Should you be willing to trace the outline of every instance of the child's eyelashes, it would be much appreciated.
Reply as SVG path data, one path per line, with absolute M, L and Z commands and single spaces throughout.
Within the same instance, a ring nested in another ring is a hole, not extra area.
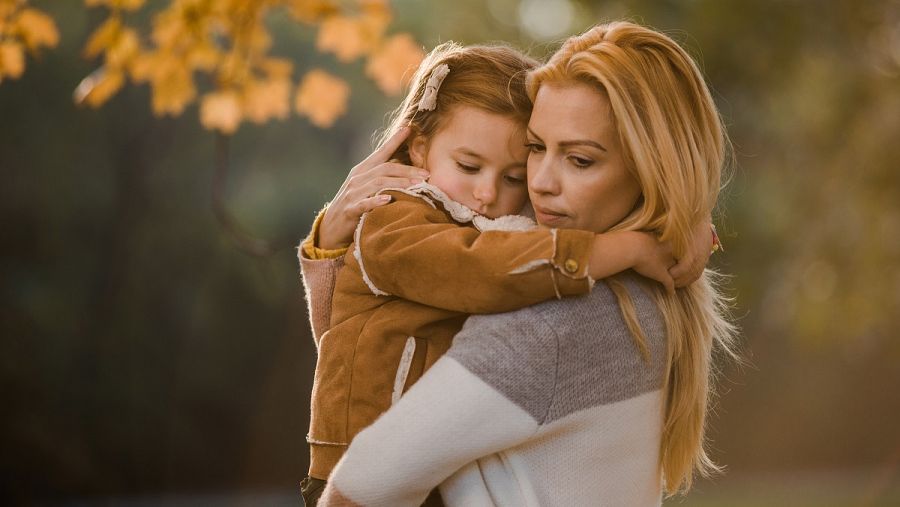
M 476 166 L 467 165 L 460 162 L 456 162 L 457 167 L 464 172 L 469 173 L 477 173 L 480 169 L 480 167 Z
M 525 183 L 525 178 L 523 177 L 514 176 L 510 175 L 505 175 L 503 180 L 510 184 L 515 185 L 521 185 Z

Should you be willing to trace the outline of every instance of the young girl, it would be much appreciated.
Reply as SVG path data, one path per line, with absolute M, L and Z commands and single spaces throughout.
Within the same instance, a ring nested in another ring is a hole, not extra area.
M 448 42 L 434 49 L 420 66 L 385 138 L 408 126 L 411 138 L 393 154 L 399 162 L 429 170 L 430 180 L 407 188 L 387 191 L 394 201 L 363 215 L 336 281 L 328 331 L 314 330 L 318 349 L 308 441 L 311 449 L 309 476 L 302 485 L 307 505 L 314 504 L 320 489 L 355 435 L 388 409 L 447 349 L 469 314 L 506 312 L 554 298 L 588 293 L 594 281 L 630 268 L 670 285 L 667 270 L 674 263 L 668 249 L 651 234 L 631 230 L 604 234 L 536 227 L 531 219 L 518 215 L 527 204 L 525 128 L 532 108 L 524 85 L 525 74 L 537 64 L 509 47 L 459 46 Z M 307 255 L 315 256 L 315 229 L 302 248 Z

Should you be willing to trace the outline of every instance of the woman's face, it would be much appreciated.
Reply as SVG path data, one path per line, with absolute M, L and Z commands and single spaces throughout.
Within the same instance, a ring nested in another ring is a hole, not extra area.
M 543 83 L 536 96 L 527 134 L 527 141 L 530 152 L 527 165 L 528 190 L 538 223 L 549 227 L 579 229 L 597 232 L 605 231 L 622 220 L 634 207 L 641 193 L 637 180 L 626 170 L 621 149 L 612 119 L 610 104 L 605 94 L 587 83 Z

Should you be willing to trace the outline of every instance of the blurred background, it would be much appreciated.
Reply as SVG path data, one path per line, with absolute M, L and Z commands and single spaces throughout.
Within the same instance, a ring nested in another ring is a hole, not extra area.
M 100 65 L 84 55 L 85 43 L 110 12 L 75 1 L 34 0 L 28 4 L 55 19 L 59 44 L 27 57 L 21 77 L 0 82 L 0 384 L 3 394 L 0 433 L 0 501 L 7 505 L 296 505 L 307 462 L 305 438 L 315 357 L 294 247 L 306 234 L 316 211 L 333 196 L 349 169 L 372 149 L 372 136 L 400 100 L 370 79 L 365 60 L 344 61 L 316 46 L 317 29 L 273 7 L 262 22 L 272 37 L 271 54 L 293 61 L 295 77 L 316 66 L 338 76 L 350 89 L 346 112 L 322 129 L 300 114 L 259 124 L 244 121 L 228 140 L 204 127 L 196 100 L 177 116 L 155 117 L 148 85 L 128 83 L 99 109 L 74 105 L 73 90 Z M 715 219 L 727 250 L 712 262 L 733 277 L 730 284 L 748 367 L 727 366 L 710 431 L 713 456 L 728 469 L 720 478 L 699 481 L 690 495 L 666 500 L 666 506 L 900 506 L 900 27 L 900 0 L 628 0 L 595 2 L 568 0 L 394 0 L 388 32 L 410 34 L 425 51 L 446 40 L 473 43 L 503 40 L 543 58 L 564 38 L 598 22 L 626 18 L 663 30 L 683 44 L 701 62 L 737 151 L 732 176 Z M 168 1 L 150 1 L 127 19 L 144 31 Z M 87 4 L 127 4 L 128 0 L 88 0 Z

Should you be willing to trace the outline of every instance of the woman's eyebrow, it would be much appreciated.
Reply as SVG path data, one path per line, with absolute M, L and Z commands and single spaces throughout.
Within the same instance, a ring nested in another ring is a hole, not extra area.
M 559 142 L 558 145 L 562 147 L 566 147 L 576 145 L 584 145 L 594 147 L 601 150 L 605 152 L 608 151 L 603 145 L 595 141 L 584 139 L 586 140 L 572 140 Z M 528 134 L 540 140 L 542 138 L 534 132 L 529 126 L 527 129 Z
M 571 140 L 569 141 L 563 141 L 557 144 L 562 147 L 566 147 L 576 145 L 585 145 L 597 148 L 605 152 L 608 150 L 605 147 L 599 143 L 589 140 Z

